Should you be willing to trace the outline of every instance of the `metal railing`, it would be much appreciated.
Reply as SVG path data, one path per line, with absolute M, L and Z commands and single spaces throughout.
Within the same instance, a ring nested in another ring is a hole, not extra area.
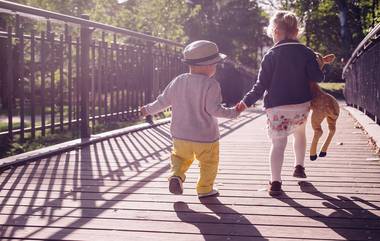
M 358 46 L 344 68 L 342 76 L 346 83 L 344 93 L 347 104 L 356 107 L 365 113 L 379 124 L 380 124 L 380 49 L 380 24 L 378 24 L 363 40 Z
M 2 113 L 7 116 L 7 130 L 1 132 L 0 136 L 7 136 L 13 140 L 16 135 L 22 141 L 26 138 L 35 138 L 37 134 L 44 136 L 58 131 L 79 130 L 82 138 L 90 137 L 90 128 L 98 123 L 128 120 L 139 117 L 139 107 L 153 99 L 167 84 L 173 77 L 184 71 L 184 67 L 180 60 L 183 46 L 179 43 L 124 29 L 88 20 L 88 17 L 78 18 L 5 1 L 0 1 L 1 18 L 6 22 L 0 31 L 0 62 L 5 63 L 0 68 L 0 81 L 2 88 Z

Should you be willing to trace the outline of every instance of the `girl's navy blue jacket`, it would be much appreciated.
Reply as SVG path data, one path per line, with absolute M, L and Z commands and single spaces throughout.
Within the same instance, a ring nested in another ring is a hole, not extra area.
M 265 91 L 264 100 L 264 107 L 269 108 L 283 105 L 298 104 L 306 102 L 312 99 L 309 83 L 311 81 L 319 81 L 323 79 L 323 72 L 321 71 L 317 62 L 315 53 L 307 47 L 301 44 L 295 44 L 278 46 L 285 43 L 298 43 L 298 40 L 284 40 L 279 42 L 266 53 L 261 63 L 261 67 L 259 71 L 257 81 L 251 90 L 247 93 L 243 99 L 244 103 L 249 107 L 262 97 Z

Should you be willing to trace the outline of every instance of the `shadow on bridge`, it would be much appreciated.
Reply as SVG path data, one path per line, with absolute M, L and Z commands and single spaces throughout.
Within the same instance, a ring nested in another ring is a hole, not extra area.
M 245 216 L 224 204 L 216 197 L 205 199 L 201 199 L 201 203 L 213 213 L 205 213 L 197 212 L 189 208 L 188 204 L 184 202 L 176 202 L 173 206 L 178 218 L 184 222 L 194 225 L 203 236 L 205 241 L 220 240 L 222 235 L 228 236 L 230 240 L 235 240 L 240 238 L 253 239 L 259 241 L 264 241 L 268 240 L 263 237 L 259 231 Z
M 364 239 L 369 240 L 380 240 L 380 234 L 379 230 L 380 226 L 380 217 L 372 213 L 368 210 L 358 205 L 356 202 L 362 203 L 375 210 L 380 210 L 380 207 L 367 201 L 355 196 L 349 198 L 338 194 L 337 198 L 327 195 L 319 191 L 312 183 L 305 181 L 300 181 L 299 184 L 302 192 L 310 194 L 322 200 L 322 204 L 327 208 L 335 211 L 327 215 L 313 210 L 313 208 L 304 206 L 293 199 L 285 195 L 278 199 L 278 200 L 287 204 L 292 207 L 304 216 L 306 217 L 310 217 L 315 220 L 322 223 L 334 231 L 346 240 L 360 240 Z M 316 232 L 317 237 L 318 232 Z
M 146 202 L 152 200 L 147 194 L 167 195 L 165 175 L 169 169 L 169 161 L 171 146 L 169 124 L 131 133 L 45 159 L 36 161 L 4 171 L 1 175 L 0 191 L 2 199 L 0 209 L 2 227 L 0 231 L 0 238 L 42 238 L 52 240 L 70 239 L 78 229 L 93 230 L 145 231 L 151 227 L 132 227 L 125 225 L 128 220 L 142 220 L 147 208 Z M 238 119 L 221 122 L 221 135 L 226 136 L 257 118 L 258 113 L 250 112 Z

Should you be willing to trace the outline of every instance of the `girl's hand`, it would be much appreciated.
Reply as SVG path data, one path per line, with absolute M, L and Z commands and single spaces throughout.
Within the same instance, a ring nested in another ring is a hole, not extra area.
M 242 112 L 247 108 L 246 104 L 242 101 L 241 101 L 235 106 L 235 110 L 238 112 Z
M 147 111 L 145 106 L 141 107 L 140 111 L 142 116 L 145 117 L 149 115 Z

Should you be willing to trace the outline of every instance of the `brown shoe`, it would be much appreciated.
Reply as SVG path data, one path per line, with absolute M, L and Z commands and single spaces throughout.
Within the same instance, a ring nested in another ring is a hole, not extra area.
M 295 168 L 293 175 L 293 177 L 301 178 L 305 178 L 307 177 L 305 173 L 305 168 L 303 166 L 299 165 L 298 164 Z
M 281 189 L 282 183 L 283 182 L 276 181 L 272 181 L 274 182 L 269 182 L 268 191 L 269 195 L 272 196 L 278 196 L 282 194 L 283 192 L 282 187 Z
M 174 194 L 177 195 L 181 195 L 183 192 L 183 182 L 181 178 L 177 176 L 173 176 L 169 178 L 169 191 Z

